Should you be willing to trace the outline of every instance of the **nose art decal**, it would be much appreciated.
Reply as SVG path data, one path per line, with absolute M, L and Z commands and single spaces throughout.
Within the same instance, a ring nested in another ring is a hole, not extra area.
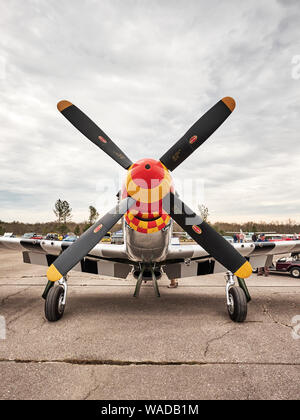
M 196 225 L 193 225 L 192 228 L 195 233 L 200 234 L 202 233 L 202 231 L 200 227 Z
M 101 230 L 101 229 L 103 225 L 101 224 L 99 225 L 95 228 L 93 232 L 96 233 Z
M 197 140 L 197 136 L 195 135 L 191 137 L 189 141 L 190 144 L 192 144 L 196 142 Z

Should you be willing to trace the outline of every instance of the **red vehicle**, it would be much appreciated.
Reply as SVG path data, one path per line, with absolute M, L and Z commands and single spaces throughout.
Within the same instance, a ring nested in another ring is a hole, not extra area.
M 274 267 L 270 267 L 270 271 L 283 272 L 289 273 L 292 277 L 296 278 L 300 278 L 300 260 L 298 256 L 295 260 L 295 258 L 291 257 L 287 258 L 281 258 L 276 262 Z
M 299 235 L 297 235 L 297 238 L 294 238 L 294 235 L 288 234 L 268 234 L 264 236 L 266 237 L 266 239 L 268 242 L 283 241 L 297 240 L 299 239 Z
M 23 238 L 30 239 L 34 239 L 39 240 L 43 239 L 43 236 L 35 233 L 25 233 L 23 236 Z

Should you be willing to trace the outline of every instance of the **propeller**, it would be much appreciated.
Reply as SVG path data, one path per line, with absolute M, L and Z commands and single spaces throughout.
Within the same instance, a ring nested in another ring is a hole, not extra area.
M 97 146 L 110 156 L 113 159 L 124 168 L 127 169 L 132 165 L 131 161 L 101 129 L 86 115 L 82 111 L 69 101 L 63 100 L 57 104 L 58 110 L 63 114 L 65 118 L 69 120 L 71 124 L 72 124 L 84 135 Z
M 128 169 L 125 189 L 122 194 L 123 200 L 115 207 L 92 226 L 57 258 L 47 271 L 47 276 L 50 281 L 57 281 L 68 273 L 76 264 L 82 260 L 117 222 L 126 213 L 128 222 L 132 228 L 142 233 L 151 233 L 159 231 L 166 225 L 166 212 L 201 246 L 217 261 L 240 278 L 248 278 L 252 272 L 251 265 L 237 250 L 179 199 L 173 192 L 173 186 L 169 171 L 173 170 L 181 163 L 209 137 L 226 119 L 231 113 L 235 106 L 235 101 L 229 97 L 225 97 L 215 105 L 195 123 L 179 141 L 165 153 L 159 161 L 148 159 L 142 159 L 134 164 L 97 125 L 78 108 L 68 101 L 60 101 L 57 106 L 60 112 L 83 134 L 124 168 Z M 148 210 L 149 205 L 159 210 L 158 218 Z M 134 216 L 142 214 L 139 218 Z M 144 214 L 147 208 L 148 213 Z
M 252 273 L 252 268 L 249 262 L 226 240 L 198 215 L 197 215 L 173 193 L 171 192 L 163 198 L 163 208 L 190 236 L 216 260 L 226 268 L 240 278 L 248 278 Z
M 131 197 L 128 197 L 123 200 L 116 206 L 96 222 L 59 256 L 49 268 L 47 272 L 48 281 L 56 281 L 60 279 L 80 261 L 86 256 L 89 252 L 105 235 L 131 207 L 135 204 L 135 200 Z
M 184 136 L 173 145 L 160 159 L 161 162 L 171 171 L 172 171 L 178 166 L 198 148 L 202 144 L 206 141 L 221 124 L 225 121 L 235 108 L 235 102 L 233 98 L 229 97 L 225 97 L 216 104 L 208 111 L 186 132 Z

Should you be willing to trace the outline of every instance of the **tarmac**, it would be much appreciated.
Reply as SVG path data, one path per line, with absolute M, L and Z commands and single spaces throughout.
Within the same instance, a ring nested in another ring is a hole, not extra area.
M 46 268 L 22 263 L 22 253 L 0 249 L 0 320 L 6 323 L 6 335 L 0 341 L 0 399 L 88 399 L 101 400 L 124 399 L 161 399 L 166 400 L 197 399 L 299 399 L 300 383 L 300 279 L 294 279 L 286 275 L 272 275 L 268 277 L 251 276 L 247 283 L 252 299 L 248 306 L 248 317 L 244 324 L 233 323 L 228 316 L 225 304 L 225 282 L 223 274 L 189 278 L 180 280 L 178 289 L 167 289 L 168 281 L 164 276 L 159 282 L 161 298 L 155 297 L 151 282 L 142 285 L 140 298 L 133 298 L 135 280 L 131 277 L 125 280 L 74 272 L 70 272 L 67 304 L 63 318 L 55 323 L 49 323 L 44 317 L 44 301 L 41 297 L 46 283 Z

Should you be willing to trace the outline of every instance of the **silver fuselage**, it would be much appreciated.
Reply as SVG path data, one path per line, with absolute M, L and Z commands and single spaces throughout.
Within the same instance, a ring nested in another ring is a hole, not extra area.
M 148 263 L 153 262 L 159 262 L 165 260 L 168 253 L 169 246 L 171 241 L 172 227 L 172 220 L 165 228 L 157 232 L 145 234 L 132 229 L 125 221 L 124 224 L 124 241 L 126 245 L 126 251 L 130 260 L 137 262 L 144 262 Z

